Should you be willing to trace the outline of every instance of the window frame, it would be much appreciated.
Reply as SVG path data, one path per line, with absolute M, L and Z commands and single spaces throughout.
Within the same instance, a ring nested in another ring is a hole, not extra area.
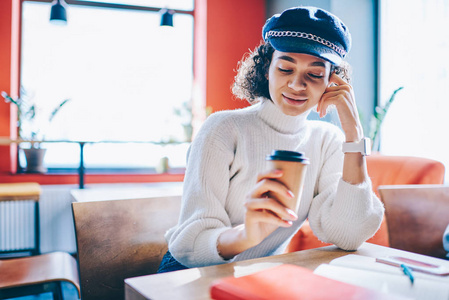
M 69 5 L 77 5 L 86 7 L 107 8 L 136 11 L 159 12 L 167 7 L 146 6 L 122 4 L 106 2 L 87 1 L 75 0 L 64 0 Z M 131 174 L 140 175 L 138 174 L 153 175 L 158 175 L 157 166 L 144 168 L 128 167 L 88 167 L 89 173 L 96 174 Z M 51 175 L 72 174 L 76 174 L 80 176 L 84 175 L 86 170 L 85 161 L 85 153 L 84 146 L 90 144 L 95 144 L 95 142 L 87 141 L 69 141 L 72 143 L 78 144 L 80 150 L 79 155 L 79 166 L 71 168 L 72 167 L 65 167 L 55 168 L 49 167 L 47 173 Z M 17 173 L 20 174 L 25 173 L 21 164 L 24 160 L 23 154 L 20 153 L 20 148 L 17 144 Z M 182 14 L 191 15 L 193 19 L 193 24 L 195 24 L 195 9 L 189 10 L 185 10 L 173 8 L 168 8 L 176 14 Z M 150 141 L 142 143 L 163 146 L 167 145 L 191 143 L 187 142 L 153 142 Z M 183 167 L 176 167 L 174 168 L 170 168 L 170 173 L 178 175 L 184 174 L 185 168 Z M 21 3 L 28 2 L 50 3 L 54 0 L 21 0 Z M 195 30 L 193 30 L 192 35 L 193 39 L 195 39 Z M 193 79 L 195 82 L 195 76 L 192 69 Z M 21 18 L 20 26 L 22 26 L 23 19 Z M 193 57 L 192 58 L 192 67 L 194 66 Z M 117 141 L 117 143 L 125 143 L 121 141 Z M 109 141 L 108 143 L 114 143 L 114 141 Z M 128 143 L 136 143 L 131 141 Z M 22 50 L 20 46 L 20 53 Z

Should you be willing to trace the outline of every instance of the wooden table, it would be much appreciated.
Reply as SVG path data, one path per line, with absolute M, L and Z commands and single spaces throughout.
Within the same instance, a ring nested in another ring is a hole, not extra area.
M 372 257 L 376 257 L 401 254 L 418 258 L 423 256 L 408 252 L 368 243 L 364 243 L 356 252 L 347 252 L 331 246 L 268 257 L 214 266 L 200 268 L 196 268 L 173 272 L 131 278 L 125 279 L 125 290 L 126 300 L 159 299 L 210 299 L 209 294 L 209 288 L 212 282 L 217 279 L 228 276 L 233 276 L 237 270 L 241 271 L 245 267 L 249 268 L 266 267 L 270 265 L 285 264 L 292 264 L 302 266 L 307 268 L 313 270 L 323 263 L 327 263 L 336 258 L 349 254 L 355 254 Z

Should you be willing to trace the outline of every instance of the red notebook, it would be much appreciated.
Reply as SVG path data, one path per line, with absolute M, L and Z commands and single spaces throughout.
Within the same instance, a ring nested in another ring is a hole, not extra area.
M 314 274 L 311 270 L 301 267 L 293 265 L 284 264 L 249 275 L 240 277 L 228 277 L 216 280 L 212 284 L 210 290 L 211 299 L 222 300 L 233 300 L 246 299 L 255 300 L 292 299 L 323 300 L 336 299 L 340 300 L 357 299 L 363 300 L 386 299 L 404 299 L 404 298 L 391 295 L 345 283 Z

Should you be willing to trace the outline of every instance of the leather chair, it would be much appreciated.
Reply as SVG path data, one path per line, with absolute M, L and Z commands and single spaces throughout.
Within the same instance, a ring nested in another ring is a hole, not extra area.
M 385 205 L 386 211 L 386 217 L 388 225 L 389 241 L 391 247 L 412 252 L 440 258 L 446 258 L 446 252 L 443 246 L 443 235 L 449 223 L 449 186 L 439 185 L 398 185 L 396 186 L 380 186 L 379 191 L 381 198 Z
M 373 190 L 379 197 L 378 186 L 383 185 L 425 184 L 442 184 L 444 180 L 445 168 L 442 163 L 434 160 L 420 157 L 398 156 L 387 156 L 376 153 L 366 158 L 368 173 L 372 181 Z M 291 252 L 315 248 L 330 245 L 330 244 L 321 242 L 313 233 L 307 220 L 300 230 L 295 234 L 287 248 L 286 252 Z M 385 246 L 390 246 L 388 236 L 387 221 L 385 216 L 379 229 L 373 237 L 368 240 L 368 242 Z
M 177 223 L 181 204 L 181 196 L 155 198 L 80 202 L 73 202 L 72 206 L 75 226 L 82 300 L 106 299 L 110 300 L 119 299 L 124 299 L 124 279 L 128 278 L 156 273 L 163 256 L 167 250 L 167 245 L 164 236 L 165 232 Z
M 78 271 L 76 260 L 70 254 L 63 252 L 54 252 L 46 254 L 17 258 L 0 260 L 0 299 L 4 299 L 28 296 L 51 292 L 54 300 L 63 300 L 63 295 L 61 283 L 66 282 L 73 284 L 77 291 L 77 300 L 80 294 Z M 74 295 L 70 295 L 68 299 L 74 299 Z

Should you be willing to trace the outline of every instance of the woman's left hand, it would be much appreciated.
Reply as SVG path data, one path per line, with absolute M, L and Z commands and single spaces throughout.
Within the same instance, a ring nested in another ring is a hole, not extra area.
M 346 82 L 335 73 L 329 79 L 331 85 L 327 88 L 318 104 L 317 110 L 322 118 L 326 113 L 327 108 L 331 105 L 335 105 L 340 120 L 341 126 L 346 138 L 346 142 L 359 142 L 363 137 L 363 130 L 360 122 L 352 86 Z M 342 179 L 346 182 L 353 184 L 359 184 L 366 181 L 368 177 L 367 172 L 366 161 L 360 153 L 346 153 L 344 161 Z
M 331 104 L 336 107 L 342 128 L 345 134 L 347 142 L 360 141 L 363 137 L 363 130 L 360 122 L 354 94 L 352 86 L 346 82 L 335 73 L 330 76 L 329 85 L 326 89 L 319 102 L 317 108 L 320 118 L 325 116 L 328 108 Z

